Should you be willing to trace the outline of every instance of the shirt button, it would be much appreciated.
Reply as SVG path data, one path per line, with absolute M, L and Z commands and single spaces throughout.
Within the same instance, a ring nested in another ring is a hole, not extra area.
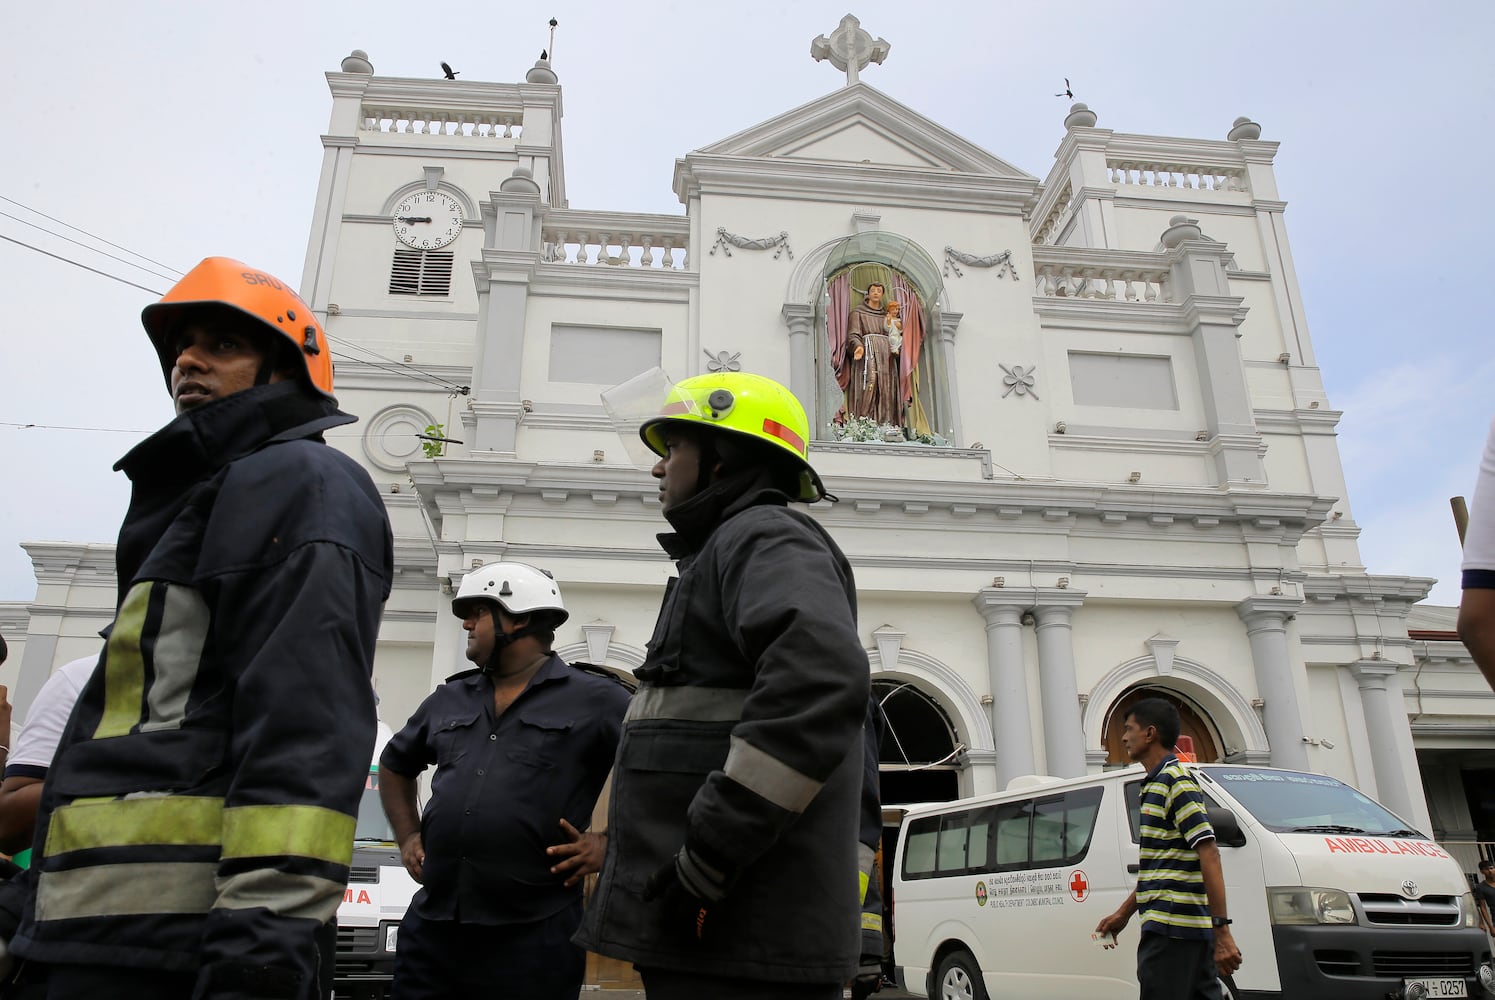
M 471 809 L 467 809 L 466 811 L 465 809 L 465 815 L 471 815 Z
M 492 741 L 496 740 L 496 734 L 490 734 L 490 741 Z
M 482 769 L 478 769 L 475 773 L 479 776 L 485 775 L 485 771 Z

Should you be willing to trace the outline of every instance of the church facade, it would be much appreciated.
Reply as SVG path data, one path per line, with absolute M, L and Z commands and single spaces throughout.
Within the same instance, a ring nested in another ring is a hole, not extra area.
M 375 675 L 385 721 L 397 728 L 434 685 L 463 666 L 460 626 L 447 607 L 466 570 L 500 558 L 530 562 L 556 575 L 572 613 L 556 648 L 627 676 L 642 660 L 670 565 L 653 536 L 664 529 L 656 485 L 604 392 L 657 367 L 676 379 L 716 369 L 760 372 L 789 385 L 807 407 L 813 462 L 838 500 L 809 508 L 849 554 L 858 579 L 861 640 L 893 733 L 883 750 L 885 798 L 907 802 L 994 791 L 1019 774 L 1076 775 L 1124 762 L 1117 735 L 1126 704 L 1155 693 L 1179 703 L 1196 757 L 1321 771 L 1344 779 L 1450 843 L 1479 839 L 1460 768 L 1495 754 L 1486 725 L 1495 708 L 1462 648 L 1407 621 L 1433 581 L 1365 572 L 1336 444 L 1336 422 L 1315 361 L 1272 167 L 1279 148 L 1244 118 L 1219 139 L 1185 139 L 1114 132 L 1076 104 L 1046 175 L 1027 174 L 857 78 L 878 46 L 846 24 L 822 48 L 849 79 L 831 93 L 677 159 L 671 180 L 682 215 L 574 210 L 566 200 L 560 83 L 544 61 L 517 84 L 379 77 L 361 52 L 328 77 L 333 105 L 301 292 L 324 322 L 335 352 L 339 401 L 363 420 L 336 444 L 363 462 L 382 489 L 395 526 L 398 579 L 382 625 Z M 110 618 L 112 553 L 107 546 L 34 544 L 39 597 L 28 607 L 19 703 Z

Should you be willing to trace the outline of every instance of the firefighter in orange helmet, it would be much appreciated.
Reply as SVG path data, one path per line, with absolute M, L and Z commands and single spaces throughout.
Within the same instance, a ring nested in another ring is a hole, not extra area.
M 61 739 L 42 797 L 34 854 L 35 889 L 12 943 L 14 951 L 47 972 L 47 997 L 260 998 L 310 999 L 329 994 L 334 915 L 349 874 L 353 829 L 377 726 L 370 677 L 380 611 L 392 583 L 392 537 L 381 498 L 361 466 L 323 442 L 323 431 L 355 420 L 335 407 L 328 342 L 310 308 L 281 280 L 232 259 L 205 259 L 142 315 L 178 415 L 119 461 L 133 488 L 116 551 L 117 611 L 104 650 Z

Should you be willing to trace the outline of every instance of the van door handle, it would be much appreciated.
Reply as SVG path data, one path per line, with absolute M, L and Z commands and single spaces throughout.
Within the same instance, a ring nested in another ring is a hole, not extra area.
M 1140 863 L 1133 863 L 1126 866 L 1129 874 L 1138 874 L 1140 870 Z

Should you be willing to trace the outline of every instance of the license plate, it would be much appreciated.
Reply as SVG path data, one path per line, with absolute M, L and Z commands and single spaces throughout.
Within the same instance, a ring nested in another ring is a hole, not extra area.
M 1425 995 L 1430 998 L 1463 998 L 1468 996 L 1466 981 L 1462 978 L 1438 978 L 1404 979 L 1404 989 L 1415 983 L 1421 984 L 1426 992 Z

